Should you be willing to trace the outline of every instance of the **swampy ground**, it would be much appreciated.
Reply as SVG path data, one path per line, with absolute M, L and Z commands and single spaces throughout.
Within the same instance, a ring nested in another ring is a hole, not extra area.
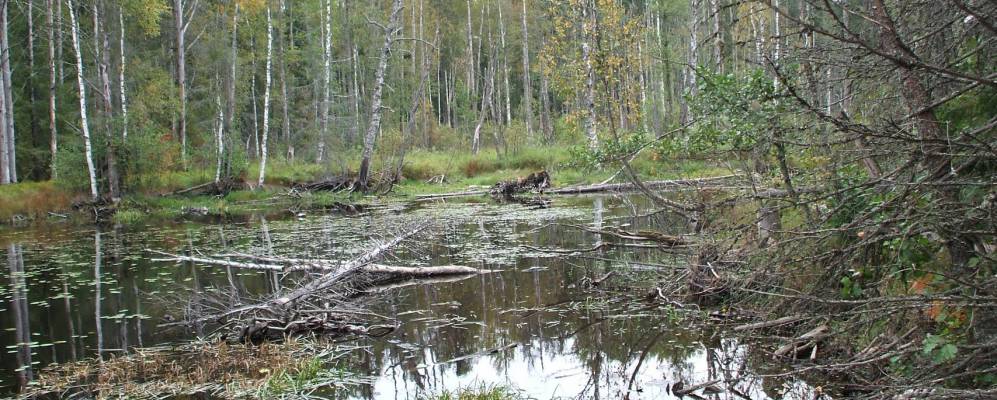
M 676 384 L 692 385 L 721 378 L 735 385 L 717 398 L 813 399 L 816 385 L 794 378 L 767 377 L 782 368 L 742 338 L 701 322 L 718 310 L 665 301 L 654 293 L 661 283 L 683 279 L 691 254 L 683 249 L 643 249 L 604 247 L 594 251 L 548 252 L 596 248 L 605 238 L 578 227 L 622 226 L 631 229 L 651 229 L 673 235 L 689 233 L 689 223 L 668 213 L 649 213 L 654 209 L 643 195 L 557 196 L 547 209 L 477 198 L 424 202 L 377 201 L 359 210 L 317 211 L 299 215 L 258 213 L 219 220 L 182 221 L 150 218 L 136 223 L 95 227 L 70 224 L 46 224 L 5 231 L 2 244 L 13 259 L 5 284 L 0 336 L 7 345 L 1 357 L 3 392 L 44 391 L 44 385 L 58 385 L 57 368 L 99 368 L 94 359 L 129 372 L 148 362 L 176 362 L 161 355 L 206 345 L 209 354 L 235 354 L 243 363 L 210 368 L 199 362 L 201 376 L 174 376 L 174 382 L 189 382 L 188 391 L 266 398 L 289 394 L 348 399 L 480 398 L 679 398 L 671 393 Z M 211 324 L 165 328 L 160 326 L 222 303 L 243 304 L 285 290 L 291 279 L 274 273 L 152 261 L 149 251 L 219 253 L 234 252 L 302 258 L 347 259 L 397 232 L 397 227 L 425 221 L 435 221 L 433 232 L 394 251 L 383 262 L 402 265 L 465 265 L 495 272 L 457 280 L 419 282 L 378 290 L 357 299 L 357 306 L 374 319 L 398 326 L 384 337 L 349 336 L 319 339 L 300 338 L 282 347 L 295 358 L 273 356 L 281 350 L 244 350 L 237 345 L 219 350 Z M 164 386 L 113 385 L 113 377 L 105 376 L 103 395 L 173 390 Z

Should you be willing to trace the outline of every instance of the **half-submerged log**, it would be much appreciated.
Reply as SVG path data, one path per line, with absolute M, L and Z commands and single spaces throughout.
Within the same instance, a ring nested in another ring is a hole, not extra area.
M 641 190 L 636 184 L 630 182 L 626 183 L 583 185 L 552 189 L 550 187 L 544 188 L 543 193 L 547 195 L 568 195 L 613 192 L 629 192 Z M 693 179 L 669 180 L 643 182 L 644 187 L 655 190 L 708 187 L 721 184 L 726 181 L 739 177 L 739 175 L 726 175 L 716 177 Z M 430 200 L 456 197 L 477 196 L 494 193 L 495 187 L 490 190 L 472 190 L 460 192 L 456 192 L 420 195 L 415 196 L 419 200 Z

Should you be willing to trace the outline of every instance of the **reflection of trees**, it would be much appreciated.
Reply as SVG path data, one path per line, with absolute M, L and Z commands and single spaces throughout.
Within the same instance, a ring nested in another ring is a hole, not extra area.
M 97 338 L 97 355 L 99 359 L 103 359 L 104 345 L 104 339 L 103 335 L 101 311 L 102 305 L 102 285 L 101 268 L 102 256 L 101 233 L 98 229 L 94 234 L 94 246 L 95 250 L 94 269 L 94 295 L 95 331 Z
M 18 367 L 16 373 L 18 384 L 22 388 L 33 379 L 32 365 L 31 334 L 30 328 L 26 279 L 21 244 L 9 244 L 7 249 L 8 267 L 10 272 L 11 288 L 11 308 L 14 314 L 16 345 L 16 356 Z

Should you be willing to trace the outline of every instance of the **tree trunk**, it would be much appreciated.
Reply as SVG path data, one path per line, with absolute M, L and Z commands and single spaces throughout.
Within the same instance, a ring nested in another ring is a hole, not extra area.
M 49 117 L 50 139 L 50 179 L 57 179 L 57 163 L 58 141 L 58 135 L 56 105 L 57 76 L 56 65 L 56 46 L 55 33 L 58 28 L 54 23 L 53 13 L 54 3 L 59 0 L 47 0 L 47 4 L 46 20 L 48 27 L 48 40 L 49 44 L 48 48 L 49 70 L 50 77 L 49 82 Z
M 7 34 L 7 27 L 6 18 L 0 17 L 0 184 L 11 184 L 11 172 L 10 151 L 7 149 L 10 144 L 8 137 L 6 97 L 6 87 L 4 83 L 3 74 L 9 60 L 7 48 L 3 44 Z M 0 4 L 2 16 L 6 16 L 8 4 L 6 1 Z
M 0 68 L 2 72 L 4 103 L 7 146 L 7 155 L 9 182 L 15 184 L 18 180 L 16 162 L 16 145 L 14 119 L 14 112 L 12 92 L 10 51 L 8 27 L 8 13 L 9 1 L 5 1 L 2 10 L 0 33 L 0 50 L 2 50 L 2 55 L 0 55 Z
M 180 103 L 179 117 L 176 128 L 176 132 L 181 144 L 181 157 L 184 169 L 187 169 L 187 147 L 186 124 L 186 85 L 185 34 L 190 22 L 184 20 L 184 0 L 173 0 L 173 10 L 175 25 L 176 78 L 178 87 L 178 95 Z
M 721 29 L 721 17 L 720 0 L 710 0 L 710 10 L 712 15 L 713 29 L 713 58 L 715 71 L 721 74 L 724 70 L 723 50 L 724 46 L 723 37 L 723 33 Z
M 270 8 L 271 7 L 267 6 L 267 52 L 263 110 L 262 137 L 260 145 L 261 151 L 261 160 L 259 170 L 258 187 L 262 187 L 265 180 L 265 174 L 268 155 L 269 114 L 270 108 L 271 81 L 272 75 L 272 35 L 273 27 Z
M 548 143 L 553 142 L 554 138 L 553 121 L 552 123 L 549 89 L 549 81 L 547 75 L 543 73 L 540 74 L 541 82 L 540 92 L 541 110 L 540 121 L 542 134 Z M 542 47 L 546 47 L 546 39 L 544 38 Z
M 585 112 L 584 129 L 589 141 L 590 150 L 598 147 L 598 140 L 596 122 L 595 99 L 594 88 L 595 90 L 595 75 L 592 57 L 592 51 L 591 46 L 596 30 L 595 23 L 594 12 L 591 8 L 592 0 L 586 0 L 582 7 L 583 30 L 582 47 L 582 59 L 584 66 L 585 80 L 585 84 L 583 100 Z
M 217 185 L 221 181 L 224 153 L 224 140 L 223 136 L 224 128 L 224 114 L 221 101 L 221 95 L 216 95 L 217 117 L 216 142 L 217 155 L 216 171 L 214 181 Z M 218 80 L 216 76 L 216 81 Z
M 328 124 L 331 90 L 331 60 L 332 56 L 331 51 L 331 0 L 326 0 L 322 6 L 324 23 L 322 43 L 323 43 L 323 68 L 322 93 L 320 125 L 320 134 L 318 146 L 318 153 L 316 159 L 317 164 L 324 162 L 325 148 L 328 132 Z
M 360 190 L 367 190 L 370 164 L 375 144 L 375 140 L 380 128 L 382 112 L 382 93 L 391 47 L 397 33 L 400 29 L 399 24 L 400 13 L 402 8 L 402 0 L 393 0 L 393 4 L 388 25 L 384 32 L 385 38 L 381 49 L 379 63 L 375 75 L 374 88 L 371 97 L 371 113 L 370 120 L 364 140 L 364 145 L 361 164 L 357 183 Z
M 228 90 L 228 96 L 227 103 L 228 111 L 226 117 L 226 124 L 229 140 L 236 137 L 234 126 L 234 119 L 236 107 L 236 93 L 238 61 L 238 38 L 237 33 L 239 10 L 239 5 L 237 1 L 234 6 L 232 27 L 230 72 Z M 225 153 L 225 174 L 229 176 L 230 170 L 229 155 Z
M 109 195 L 113 199 L 120 198 L 120 177 L 117 169 L 116 154 L 112 127 L 113 115 L 113 101 L 109 74 L 110 62 L 110 52 L 109 35 L 107 31 L 105 22 L 106 12 L 103 1 L 96 1 L 93 5 L 94 34 L 95 42 L 99 42 L 99 56 L 97 57 L 98 73 L 100 79 L 102 118 L 104 125 L 105 133 L 104 137 L 106 150 L 105 155 Z
M 897 56 L 892 60 L 899 71 L 903 87 L 902 96 L 908 109 L 914 116 L 914 122 L 922 143 L 919 156 L 930 180 L 939 183 L 947 181 L 953 175 L 951 157 L 952 152 L 935 113 L 930 95 L 910 61 L 920 59 L 900 38 L 895 25 L 887 10 L 883 0 L 875 0 L 873 7 L 873 16 L 880 28 L 880 44 L 888 54 Z M 972 245 L 962 232 L 940 232 L 947 240 L 947 247 L 954 267 L 962 268 L 969 262 L 972 251 Z M 933 186 L 947 207 L 952 207 L 959 203 L 959 187 L 947 185 Z
M 125 28 L 123 16 L 123 10 L 119 4 L 118 12 L 119 26 L 120 30 L 119 35 L 120 65 L 119 66 L 119 82 L 120 100 L 122 115 L 122 137 L 127 139 L 128 133 L 128 107 L 126 93 L 126 88 L 125 71 L 126 67 L 125 44 Z
M 284 22 L 287 18 L 285 4 L 282 0 L 281 3 L 281 13 L 280 17 L 281 21 L 280 37 L 278 41 L 280 62 L 279 68 L 282 102 L 282 131 L 283 139 L 288 147 L 287 160 L 293 160 L 294 150 L 294 146 L 291 140 L 291 130 L 289 112 L 289 105 L 290 101 L 287 88 L 287 55 L 288 44 L 293 38 L 289 39 L 284 37 Z
M 74 49 L 77 67 L 77 78 L 79 93 L 79 98 L 81 125 L 80 128 L 82 132 L 84 140 L 84 147 L 90 183 L 91 200 L 95 202 L 98 200 L 98 193 L 89 126 L 87 114 L 86 99 L 86 83 L 84 79 L 84 66 L 82 59 L 80 42 L 79 25 L 75 15 L 75 11 L 72 0 L 66 0 L 70 18 L 73 47 Z
M 37 138 L 38 125 L 35 113 L 36 96 L 35 79 L 35 65 L 34 40 L 35 36 L 34 29 L 34 17 L 33 8 L 34 0 L 27 0 L 27 18 L 28 36 L 27 40 L 28 52 L 28 76 L 29 108 L 29 118 L 30 138 Z
M 474 88 L 476 88 L 475 77 L 475 69 L 476 67 L 474 53 L 471 6 L 471 0 L 467 0 L 467 44 L 468 48 L 467 57 L 468 66 L 467 71 L 467 84 L 468 92 L 472 94 L 475 92 Z
M 688 60 L 688 64 L 683 71 L 683 85 L 689 96 L 695 96 L 697 92 L 696 77 L 695 69 L 699 66 L 698 55 L 699 50 L 698 35 L 700 20 L 699 12 L 701 0 L 691 0 L 690 5 L 690 25 L 689 50 L 687 56 Z M 687 124 L 690 120 L 688 105 L 683 96 L 680 100 L 681 110 L 681 120 L 683 125 Z
M 522 0 L 522 49 L 523 71 L 523 91 L 524 117 L 526 125 L 528 138 L 532 136 L 533 124 L 533 115 L 531 105 L 532 97 L 530 71 L 529 44 L 528 36 L 527 11 L 527 0 Z
M 481 107 L 473 136 L 471 151 L 473 155 L 477 154 L 480 148 L 480 132 L 489 109 L 494 89 L 494 74 L 495 70 L 494 61 L 494 57 L 491 58 L 487 72 L 488 76 L 484 77 L 485 83 L 481 104 Z
M 500 39 L 503 63 L 503 77 L 505 108 L 505 121 L 507 125 L 511 121 L 511 103 L 509 78 L 508 55 L 506 44 L 506 33 L 502 11 L 503 6 L 500 3 L 497 7 L 499 14 Z
M 256 76 L 257 70 L 256 61 L 257 57 L 254 37 L 251 41 L 252 62 L 251 65 L 251 100 L 253 112 L 253 133 L 251 138 L 253 145 L 253 151 L 252 153 L 258 160 L 261 155 L 260 151 L 259 128 L 258 104 L 256 86 Z

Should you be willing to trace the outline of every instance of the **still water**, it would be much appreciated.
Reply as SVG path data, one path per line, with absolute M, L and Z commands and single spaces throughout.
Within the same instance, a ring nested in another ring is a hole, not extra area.
M 3 392 L 12 394 L 50 363 L 126 353 L 136 347 L 180 342 L 211 333 L 210 327 L 187 330 L 158 328 L 159 323 L 183 318 L 187 312 L 207 307 L 205 298 L 226 298 L 233 304 L 244 303 L 285 290 L 290 282 L 274 274 L 154 261 L 150 250 L 212 254 L 233 252 L 301 258 L 348 259 L 406 226 L 427 221 L 437 222 L 433 234 L 409 243 L 383 261 L 395 265 L 464 265 L 498 271 L 457 281 L 412 285 L 379 293 L 363 300 L 369 311 L 401 321 L 400 328 L 384 338 L 358 338 L 349 344 L 361 347 L 342 360 L 345 368 L 371 377 L 373 384 L 331 392 L 330 397 L 366 399 L 410 399 L 467 386 L 504 385 L 537 399 L 567 398 L 650 399 L 674 398 L 667 389 L 678 382 L 690 385 L 717 379 L 737 383 L 732 390 L 707 396 L 718 399 L 813 398 L 813 389 L 804 382 L 763 377 L 776 370 L 735 337 L 702 328 L 684 326 L 675 310 L 639 300 L 659 280 L 679 279 L 689 254 L 605 249 L 568 255 L 544 252 L 537 249 L 594 249 L 602 237 L 577 228 L 614 226 L 686 234 L 686 224 L 665 214 L 648 214 L 646 201 L 638 196 L 557 197 L 550 208 L 542 209 L 477 200 L 376 205 L 356 214 L 333 213 L 304 216 L 256 216 L 229 221 L 162 222 L 98 228 L 56 225 L 0 232 L 0 258 L 7 267 L 0 321 L 5 349 L 0 358 Z M 612 270 L 617 272 L 598 289 L 590 284 Z

